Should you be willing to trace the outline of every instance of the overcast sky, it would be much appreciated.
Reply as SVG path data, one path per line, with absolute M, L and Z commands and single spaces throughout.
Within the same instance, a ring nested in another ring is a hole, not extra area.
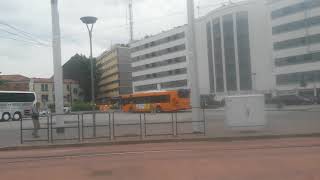
M 51 11 L 50 0 L 0 0 L 0 71 L 3 74 L 21 74 L 30 77 L 50 77 L 53 73 L 51 38 Z M 61 33 L 62 53 L 62 63 L 64 63 L 72 56 L 77 53 L 88 55 L 89 51 L 88 33 L 85 27 L 78 18 L 86 15 L 95 16 L 99 18 L 94 28 L 93 50 L 96 57 L 113 44 L 120 43 L 127 43 L 129 38 L 127 15 L 128 9 L 128 0 L 59 0 L 59 6 Z M 140 39 L 146 35 L 151 35 L 186 23 L 186 0 L 133 0 L 134 22 L 134 35 L 135 39 Z M 200 16 L 205 14 L 228 0 L 195 0 L 195 6 L 200 5 Z M 41 45 L 35 42 L 31 42 L 31 37 L 35 37 Z M 8 24 L 18 29 L 19 32 L 3 24 Z M 21 33 L 27 33 L 27 37 L 22 37 Z M 196 7 L 196 15 L 198 15 L 198 11 Z M 49 44 L 45 47 L 43 44 Z

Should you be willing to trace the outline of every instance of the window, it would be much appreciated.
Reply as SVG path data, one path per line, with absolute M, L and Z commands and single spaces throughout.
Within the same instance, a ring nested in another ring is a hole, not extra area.
M 170 96 L 168 95 L 163 95 L 159 96 L 154 96 L 146 97 L 147 101 L 148 99 L 147 103 L 166 103 L 170 102 Z
M 149 84 L 151 85 L 147 85 L 137 86 L 135 87 L 135 91 L 146 91 L 153 90 L 157 90 L 157 84 Z
M 213 31 L 214 49 L 215 68 L 215 73 L 217 89 L 217 92 L 223 92 L 224 90 L 224 75 L 222 57 L 222 42 L 220 20 L 219 18 L 215 19 L 214 18 L 212 25 L 213 23 Z
M 164 61 L 148 64 L 143 65 L 139 66 L 133 67 L 133 71 L 135 72 L 146 69 L 146 68 L 148 69 L 149 68 L 153 68 L 157 67 L 166 66 L 172 64 L 186 62 L 186 57 L 184 56 L 180 57 L 174 58 L 173 59 L 169 59 Z
M 273 27 L 272 29 L 272 33 L 274 34 L 278 34 L 288 32 L 305 28 L 318 25 L 320 24 L 320 16 L 316 16 L 316 17 L 309 18 L 305 20 L 304 19 L 302 20 L 297 21 Z
M 320 82 L 320 71 L 310 71 L 308 72 L 300 72 L 296 73 L 286 74 L 277 75 L 276 77 L 276 81 L 277 85 L 297 84 L 299 84 L 313 82 Z
M 35 99 L 35 95 L 32 93 L 0 93 L 0 102 L 33 102 Z
M 315 53 L 303 54 L 305 55 L 292 56 L 288 57 L 280 58 L 275 59 L 275 65 L 278 66 L 284 66 L 300 64 L 316 62 L 320 61 L 320 52 L 313 52 Z
M 77 95 L 78 93 L 78 89 L 76 88 L 73 89 L 73 94 Z
M 185 37 L 185 33 L 183 32 L 179 33 L 178 33 L 174 35 L 161 39 L 154 41 L 151 42 L 141 46 L 135 47 L 130 50 L 133 52 L 135 52 L 146 49 L 150 47 L 152 47 L 163 44 L 173 41 L 184 38 Z
M 251 63 L 250 48 L 249 31 L 248 16 L 248 12 L 240 12 L 236 14 L 237 35 L 238 49 L 238 58 L 239 68 L 240 90 L 251 90 L 252 88 L 252 76 Z
M 48 84 L 41 84 L 41 91 L 46 92 L 48 91 Z
M 68 85 L 66 86 L 68 91 L 70 91 L 70 85 Z
M 134 62 L 146 59 L 153 57 L 155 57 L 167 54 L 174 52 L 185 50 L 186 48 L 185 44 L 181 44 L 183 45 L 179 45 L 169 48 L 155 52 L 150 53 L 143 55 L 133 58 L 133 62 Z
M 300 12 L 301 12 L 307 9 L 311 9 L 315 8 L 320 7 L 320 1 L 318 0 L 304 0 L 306 1 L 296 4 L 292 5 L 282 8 L 279 9 L 272 12 L 271 15 L 272 19 L 275 19 L 286 16 Z
M 147 79 L 156 78 L 164 77 L 172 75 L 186 74 L 187 73 L 187 69 L 185 68 L 181 68 L 183 69 L 176 69 L 175 68 L 174 73 L 171 71 L 165 71 L 157 73 L 150 74 L 144 75 L 133 77 L 133 81 L 142 81 Z
M 181 98 L 190 98 L 190 90 L 184 89 L 180 89 L 182 90 L 178 90 L 178 96 Z
M 162 89 L 173 88 L 182 87 L 186 87 L 187 85 L 187 80 L 180 80 L 178 81 L 173 81 L 169 82 L 161 83 L 161 87 Z
M 235 55 L 234 39 L 233 26 L 233 18 L 231 14 L 229 15 L 227 15 L 223 16 L 223 30 L 225 55 L 225 62 L 226 76 L 227 90 L 229 91 L 233 91 L 237 90 L 236 70 Z
M 42 95 L 41 98 L 41 102 L 48 102 L 48 95 Z
M 314 34 L 316 35 L 311 35 L 306 37 L 302 37 L 294 39 L 287 40 L 274 43 L 274 48 L 275 50 L 279 50 L 291 48 L 297 47 L 304 46 L 312 44 L 320 43 L 320 34 Z
M 211 24 L 209 21 L 207 24 L 207 40 L 208 56 L 208 61 L 209 75 L 209 79 L 210 91 L 213 92 L 214 92 L 214 79 L 213 62 L 213 52 L 212 41 L 212 37 Z

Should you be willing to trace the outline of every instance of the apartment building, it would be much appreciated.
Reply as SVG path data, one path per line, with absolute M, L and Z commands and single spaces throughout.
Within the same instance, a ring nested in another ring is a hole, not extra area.
M 200 94 L 207 95 L 213 94 L 217 97 L 223 97 L 227 95 L 258 93 L 267 94 L 271 96 L 275 86 L 275 82 L 272 73 L 273 68 L 272 53 L 270 20 L 268 17 L 268 9 L 264 1 L 252 0 L 236 3 L 231 3 L 214 10 L 196 21 L 196 43 L 198 59 Z
M 39 78 L 31 78 L 29 85 L 29 91 L 32 91 L 36 93 L 37 97 L 37 101 L 40 102 L 42 108 L 46 109 L 47 108 L 55 103 L 54 88 L 54 84 L 53 79 Z M 72 106 L 72 103 L 76 101 L 82 101 L 83 99 L 83 94 L 78 82 L 73 80 L 64 80 L 64 85 L 63 89 L 64 95 L 64 105 L 67 106 Z
M 274 74 L 276 81 L 276 87 L 278 94 L 283 94 L 298 93 L 310 96 L 320 96 L 320 0 L 268 0 L 267 4 L 270 10 L 269 16 L 271 21 L 273 50 L 274 68 Z
M 136 92 L 142 91 L 161 90 L 181 89 L 189 87 L 187 71 L 188 62 L 187 58 L 186 41 L 186 26 L 182 26 L 168 31 L 166 31 L 156 35 L 147 37 L 143 39 L 130 44 L 131 58 L 133 85 L 133 91 Z
M 101 73 L 101 77 L 100 81 L 98 85 L 98 94 L 97 96 L 98 102 L 105 103 L 112 99 L 116 99 L 120 97 L 119 96 L 132 93 L 132 73 L 130 61 L 130 56 L 129 47 L 126 45 L 114 45 L 111 49 L 106 51 L 101 55 L 97 59 L 96 65 Z

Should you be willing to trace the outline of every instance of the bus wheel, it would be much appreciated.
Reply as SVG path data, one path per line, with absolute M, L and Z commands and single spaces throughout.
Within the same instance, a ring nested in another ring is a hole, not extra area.
M 4 121 L 8 121 L 12 118 L 11 117 L 10 113 L 6 112 L 2 114 L 2 120 Z
M 158 106 L 157 105 L 155 112 L 157 113 L 161 113 L 162 111 L 160 107 Z
M 22 116 L 20 112 L 15 112 L 13 116 L 13 121 L 20 121 L 22 118 Z

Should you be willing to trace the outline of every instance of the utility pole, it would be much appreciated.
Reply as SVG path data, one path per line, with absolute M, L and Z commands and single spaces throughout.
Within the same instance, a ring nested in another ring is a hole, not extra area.
M 188 21 L 187 32 L 187 39 L 188 55 L 189 67 L 188 65 L 191 84 L 191 95 L 192 117 L 192 121 L 200 121 L 200 97 L 199 86 L 198 81 L 199 81 L 198 77 L 197 56 L 196 46 L 195 31 L 194 4 L 194 0 L 187 0 Z M 196 132 L 202 132 L 199 122 L 193 122 L 193 131 Z
M 129 16 L 130 30 L 130 42 L 134 41 L 133 40 L 133 13 L 132 4 L 132 0 L 129 0 Z
M 57 114 L 61 114 L 64 112 L 64 108 L 63 87 L 63 82 L 61 60 L 61 50 L 60 29 L 59 19 L 58 6 L 58 0 L 51 0 L 51 4 L 52 22 L 52 43 L 53 55 L 54 75 L 54 84 L 55 104 L 55 111 Z

